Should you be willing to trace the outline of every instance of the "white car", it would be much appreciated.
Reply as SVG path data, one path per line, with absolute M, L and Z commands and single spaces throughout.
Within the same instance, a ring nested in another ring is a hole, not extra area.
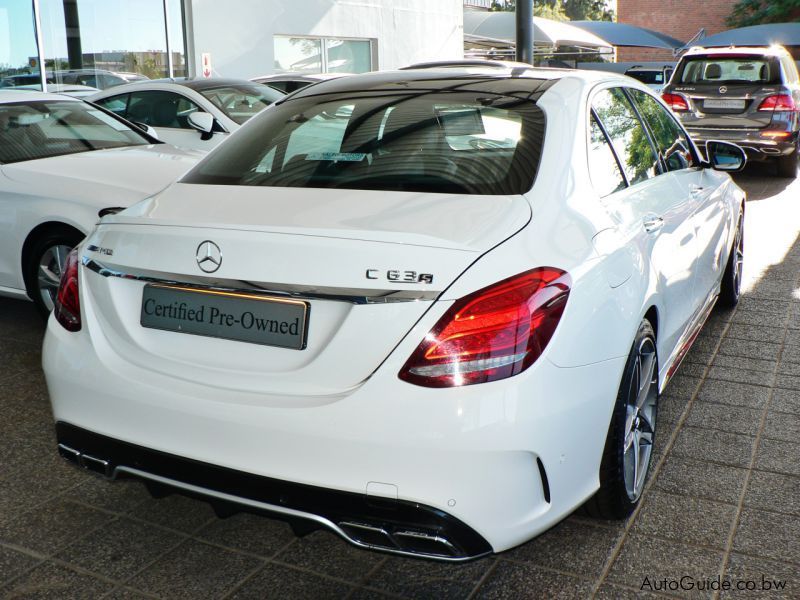
M 743 167 L 745 154 L 735 144 L 713 144 L 707 165 L 668 108 L 646 87 L 626 77 L 599 72 L 489 68 L 434 68 L 360 75 L 318 84 L 265 111 L 168 189 L 125 211 L 107 216 L 70 257 L 44 343 L 43 360 L 62 456 L 111 478 L 133 476 L 163 486 L 325 527 L 360 546 L 455 561 L 509 549 L 546 530 L 586 502 L 593 513 L 606 518 L 628 516 L 640 500 L 650 461 L 658 398 L 717 300 L 732 306 L 739 296 L 744 194 L 724 171 Z
M 89 104 L 69 97 L 30 91 L 0 91 L 0 295 L 32 299 L 45 316 L 52 308 L 67 253 L 97 224 L 99 210 L 126 207 L 161 190 L 195 164 L 201 154 L 182 151 L 162 143 L 120 119 Z
M 117 86 L 86 98 L 90 101 L 134 123 L 140 123 L 153 127 L 160 139 L 175 146 L 208 152 L 249 119 L 272 103 L 282 98 L 286 94 L 272 88 L 245 80 L 231 79 L 201 79 L 185 78 L 170 80 L 153 80 Z

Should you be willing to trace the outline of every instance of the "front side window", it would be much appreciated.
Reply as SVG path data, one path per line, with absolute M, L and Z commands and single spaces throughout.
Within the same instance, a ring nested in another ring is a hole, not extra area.
M 5 103 L 0 106 L 0 163 L 11 163 L 89 151 L 136 145 L 145 145 L 151 142 L 125 124 L 95 107 L 79 102 L 63 101 Z
M 588 155 L 590 176 L 593 185 L 599 196 L 604 197 L 626 187 L 626 182 L 621 172 L 614 152 L 609 142 L 593 114 L 590 118 L 589 139 L 589 151 Z
M 123 94 L 123 95 L 106 98 L 95 101 L 95 103 L 123 118 L 125 118 L 129 94 Z
M 531 101 L 485 93 L 416 91 L 406 89 L 399 92 L 354 92 L 316 97 L 300 97 L 278 105 L 261 115 L 184 178 L 184 182 L 205 184 L 334 188 L 488 194 L 526 193 L 533 184 L 544 134 L 544 117 L 541 110 Z
M 202 109 L 182 95 L 167 91 L 142 91 L 131 93 L 127 108 L 126 117 L 129 121 L 142 123 L 155 127 L 187 129 L 193 129 L 188 122 L 188 115 Z
M 621 88 L 612 88 L 599 91 L 593 99 L 592 107 L 608 135 L 625 172 L 626 177 L 631 185 L 644 181 L 656 175 L 658 161 L 646 131 Z
M 628 89 L 631 95 L 636 103 L 640 113 L 649 126 L 654 138 L 654 141 L 668 171 L 674 171 L 695 166 L 695 162 L 687 136 L 671 114 L 650 95 L 642 91 L 634 89 Z
M 283 97 L 283 94 L 269 87 L 258 84 L 248 85 L 226 86 L 198 90 L 201 94 L 237 124 L 242 124 L 272 103 Z

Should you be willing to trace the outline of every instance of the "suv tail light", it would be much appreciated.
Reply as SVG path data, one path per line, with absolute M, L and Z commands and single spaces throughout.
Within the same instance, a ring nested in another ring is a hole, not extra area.
M 542 353 L 550 340 L 561 318 L 570 292 L 571 280 L 567 273 L 558 269 L 546 267 L 531 270 L 475 292 L 455 302 L 441 318 L 413 353 L 399 373 L 399 377 L 408 382 L 427 387 L 449 387 L 488 382 L 516 375 L 533 364 Z
M 678 94 L 665 93 L 662 94 L 662 98 L 667 105 L 675 112 L 688 111 L 689 109 L 688 103 L 684 97 Z
M 81 323 L 78 278 L 78 256 L 77 249 L 73 249 L 68 256 L 61 276 L 60 283 L 54 305 L 54 315 L 57 321 L 68 331 L 75 332 L 81 330 Z
M 772 95 L 765 98 L 758 107 L 758 111 L 794 111 L 798 109 L 791 95 L 785 94 L 781 94 L 779 95 Z

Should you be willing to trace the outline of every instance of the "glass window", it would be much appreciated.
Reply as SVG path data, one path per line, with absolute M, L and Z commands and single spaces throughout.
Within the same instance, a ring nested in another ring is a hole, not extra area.
M 658 162 L 647 134 L 624 93 L 621 88 L 613 88 L 600 91 L 595 95 L 592 106 L 609 137 L 617 156 L 619 157 L 629 183 L 633 185 L 654 176 Z
M 326 39 L 326 67 L 325 72 L 358 73 L 363 73 L 372 70 L 371 44 L 369 40 L 346 40 Z
M 322 40 L 313 38 L 278 36 L 274 36 L 274 73 L 305 71 L 315 73 L 323 72 L 322 57 Z
M 122 122 L 90 105 L 75 101 L 38 101 L 0 104 L 0 163 L 10 163 L 89 151 L 135 145 L 142 145 L 152 143 Z
M 34 27 L 34 18 L 31 2 L 20 2 L 16 0 L 0 0 L 0 88 L 27 86 L 31 86 L 36 89 L 41 89 L 38 52 Z
M 758 83 L 775 84 L 780 83 L 780 72 L 778 59 L 751 55 L 707 55 L 687 58 L 679 65 L 678 81 L 685 83 L 718 84 L 722 82 L 729 83 Z
M 598 194 L 603 197 L 625 188 L 626 184 L 619 167 L 616 157 L 608 140 L 598 124 L 593 114 L 590 118 L 589 147 L 588 158 L 591 181 Z
M 258 84 L 250 85 L 225 86 L 198 90 L 200 93 L 236 123 L 242 124 L 272 103 L 282 98 L 284 94 L 266 86 Z
M 183 182 L 228 185 L 278 186 L 488 194 L 516 194 L 528 192 L 533 185 L 544 133 L 544 118 L 541 110 L 532 102 L 504 96 L 492 97 L 489 107 L 486 93 L 461 91 L 453 92 L 405 89 L 402 94 L 347 93 L 321 97 L 303 96 L 273 107 L 258 117 L 187 176 Z M 456 82 L 437 82 L 443 89 Z
M 634 89 L 628 89 L 637 105 L 640 113 L 649 126 L 659 153 L 666 166 L 667 171 L 673 171 L 691 167 L 695 165 L 695 161 L 692 155 L 691 146 L 687 137 L 672 115 L 650 95 L 642 91 Z
M 121 117 L 125 118 L 128 104 L 129 94 L 125 94 L 99 100 L 94 103 L 112 112 Z
M 203 111 L 198 106 L 182 95 L 166 91 L 142 91 L 131 93 L 127 108 L 126 117 L 129 121 L 142 123 L 155 127 L 187 129 L 193 129 L 188 122 L 188 115 L 196 111 Z

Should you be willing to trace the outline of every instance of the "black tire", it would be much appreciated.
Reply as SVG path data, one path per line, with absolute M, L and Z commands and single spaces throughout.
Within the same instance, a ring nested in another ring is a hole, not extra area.
M 33 242 L 24 267 L 24 276 L 27 293 L 44 319 L 48 318 L 52 309 L 52 302 L 54 298 L 53 285 L 57 288 L 57 280 L 60 280 L 61 270 L 65 256 L 64 249 L 71 250 L 83 239 L 84 235 L 72 228 L 65 226 L 47 230 Z M 50 300 L 46 300 L 46 295 L 50 296 Z M 47 259 L 48 252 L 51 253 Z
M 600 489 L 584 506 L 585 512 L 593 517 L 607 519 L 621 519 L 630 515 L 639 503 L 652 456 L 658 401 L 658 362 L 653 328 L 648 320 L 643 320 L 639 327 L 626 364 L 613 412 L 600 467 Z M 641 390 L 641 374 L 643 369 L 652 375 L 645 377 L 648 384 L 641 403 L 642 408 L 647 407 L 647 411 L 641 412 L 632 410 L 640 394 L 634 390 Z M 625 459 L 629 452 L 635 454 L 636 467 L 631 474 L 631 461 Z M 642 450 L 646 452 L 646 456 L 641 455 Z M 632 441 L 637 444 L 634 450 Z M 637 429 L 641 435 L 637 438 Z
M 718 301 L 718 306 L 722 308 L 729 309 L 735 307 L 738 303 L 740 296 L 741 281 L 744 256 L 744 210 L 742 209 L 740 213 L 732 247 L 722 279 Z
M 777 169 L 777 175 L 782 178 L 796 178 L 798 173 L 798 157 L 800 151 L 796 151 L 788 155 L 782 156 L 776 159 Z

